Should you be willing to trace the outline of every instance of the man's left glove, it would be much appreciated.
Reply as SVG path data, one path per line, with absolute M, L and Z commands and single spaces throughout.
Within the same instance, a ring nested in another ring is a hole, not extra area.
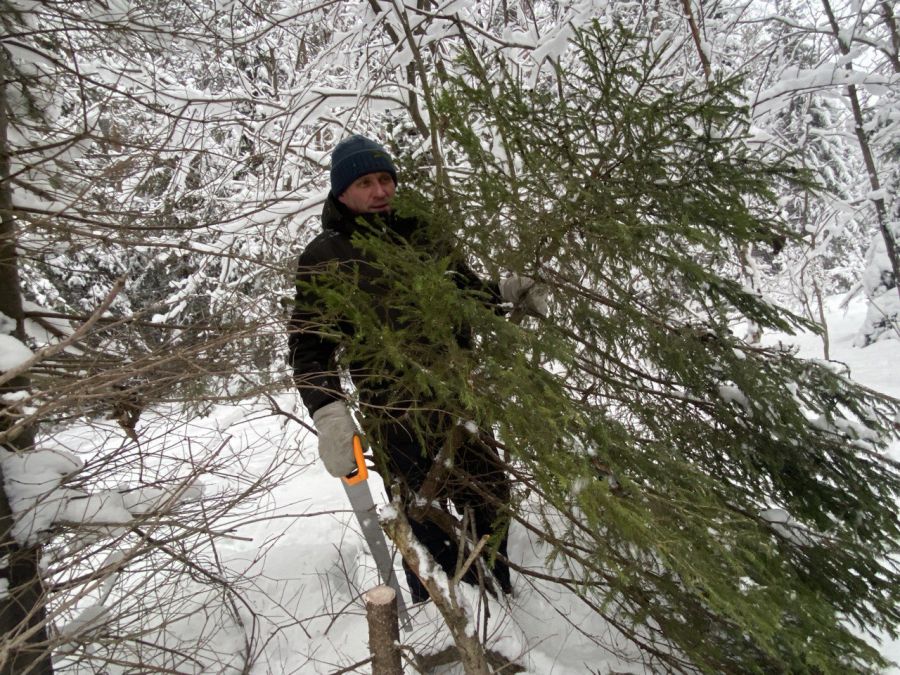
M 509 277 L 500 281 L 499 286 L 501 297 L 505 302 L 511 303 L 516 307 L 522 306 L 527 312 L 546 318 L 549 314 L 548 300 L 549 290 L 545 285 L 537 283 L 533 278 L 514 274 Z
M 326 469 L 332 476 L 339 477 L 347 476 L 357 468 L 353 450 L 353 436 L 358 433 L 347 405 L 342 401 L 335 401 L 316 410 L 312 415 L 318 436 L 318 451 Z

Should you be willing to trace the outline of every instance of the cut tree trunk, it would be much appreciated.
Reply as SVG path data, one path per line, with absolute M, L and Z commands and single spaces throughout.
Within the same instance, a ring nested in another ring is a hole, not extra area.
M 372 675 L 403 675 L 399 642 L 399 621 L 396 594 L 394 590 L 386 585 L 379 585 L 362 595 L 365 602 L 369 634 L 369 647 L 372 658 Z

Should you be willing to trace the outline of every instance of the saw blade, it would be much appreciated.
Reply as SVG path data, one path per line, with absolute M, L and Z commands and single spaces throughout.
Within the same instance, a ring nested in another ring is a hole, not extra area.
M 342 483 L 365 540 L 374 559 L 381 581 L 392 588 L 396 594 L 399 620 L 405 629 L 409 626 L 409 617 L 405 602 L 394 569 L 392 559 L 383 531 L 380 526 L 374 501 L 367 481 L 350 484 Z

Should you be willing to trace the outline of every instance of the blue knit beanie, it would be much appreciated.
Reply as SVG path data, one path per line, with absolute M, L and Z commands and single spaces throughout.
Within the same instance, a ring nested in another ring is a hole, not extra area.
M 353 135 L 340 141 L 335 147 L 332 153 L 332 162 L 330 175 L 331 183 L 331 192 L 337 198 L 357 179 L 366 174 L 383 171 L 388 172 L 397 184 L 397 178 L 396 169 L 389 155 L 381 145 L 361 135 Z

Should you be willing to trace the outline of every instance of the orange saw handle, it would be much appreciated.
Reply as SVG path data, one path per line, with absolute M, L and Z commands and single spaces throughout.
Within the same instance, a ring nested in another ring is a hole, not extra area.
M 354 458 L 357 466 L 355 471 L 341 478 L 347 485 L 353 485 L 368 479 L 368 472 L 364 457 L 361 437 L 355 433 L 352 438 Z

